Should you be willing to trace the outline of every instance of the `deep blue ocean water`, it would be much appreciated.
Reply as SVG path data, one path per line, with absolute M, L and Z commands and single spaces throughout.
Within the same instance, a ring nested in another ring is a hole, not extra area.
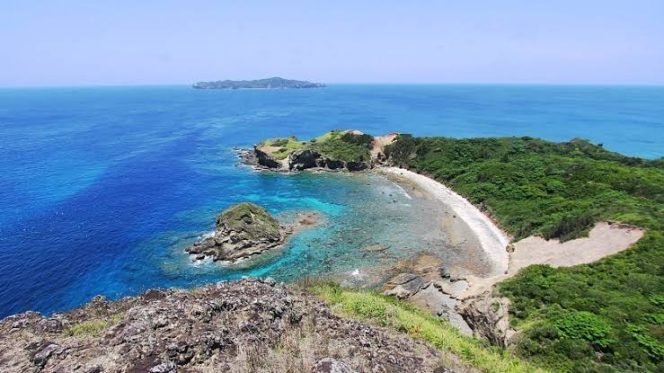
M 580 137 L 604 144 L 606 148 L 631 155 L 653 158 L 664 156 L 664 87 L 474 86 L 339 86 L 315 90 L 205 91 L 182 87 L 139 87 L 0 89 L 0 317 L 26 310 L 49 312 L 65 310 L 87 302 L 97 293 L 116 298 L 153 287 L 190 286 L 249 275 L 271 276 L 282 280 L 344 272 L 373 265 L 377 260 L 358 249 L 375 242 L 393 248 L 392 256 L 419 250 L 435 241 L 417 220 L 412 201 L 390 182 L 377 176 L 300 174 L 290 176 L 254 172 L 238 165 L 233 147 L 247 147 L 263 138 L 294 134 L 306 139 L 335 128 L 355 128 L 374 134 L 398 131 L 419 135 L 470 136 L 532 136 L 559 141 Z M 297 235 L 282 251 L 264 259 L 253 268 L 230 268 L 212 264 L 193 264 L 182 249 L 213 227 L 215 214 L 230 204 L 245 200 L 256 201 L 286 221 L 298 210 L 317 210 L 325 217 L 322 225 Z

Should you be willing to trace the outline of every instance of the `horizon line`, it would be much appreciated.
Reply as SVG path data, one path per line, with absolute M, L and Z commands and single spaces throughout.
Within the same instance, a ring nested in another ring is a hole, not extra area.
M 592 87 L 664 87 L 664 82 L 645 83 L 641 82 L 637 83 L 595 83 L 573 82 L 465 82 L 332 82 L 312 81 L 327 86 L 349 86 L 353 85 L 378 86 L 561 86 Z M 23 85 L 0 85 L 0 89 L 46 89 L 69 88 L 103 88 L 158 87 L 190 87 L 195 83 L 121 83 L 117 84 L 93 83 L 89 84 L 83 83 L 84 84 Z

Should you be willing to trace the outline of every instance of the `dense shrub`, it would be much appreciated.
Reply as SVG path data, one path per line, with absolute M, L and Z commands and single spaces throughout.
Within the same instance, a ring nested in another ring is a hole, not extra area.
M 589 312 L 583 311 L 573 311 L 554 321 L 554 326 L 557 331 L 557 336 L 561 339 L 571 339 L 578 340 L 582 339 L 588 341 L 595 347 L 599 349 L 605 349 L 613 342 L 610 338 L 611 330 L 611 326 L 601 317 Z
M 404 135 L 395 144 L 388 146 L 387 152 L 394 164 L 427 174 L 446 184 L 493 215 L 498 222 L 518 239 L 534 234 L 566 240 L 584 235 L 599 220 L 618 221 L 645 228 L 648 232 L 632 249 L 592 264 L 566 268 L 531 266 L 513 278 L 499 285 L 499 291 L 511 299 L 511 320 L 522 336 L 515 350 L 522 355 L 558 370 L 571 371 L 663 371 L 664 327 L 660 326 L 664 300 L 664 159 L 652 161 L 617 154 L 584 140 L 556 143 L 530 138 L 483 138 L 475 139 L 419 138 Z
M 553 226 L 543 233 L 544 238 L 548 239 L 557 238 L 564 241 L 577 237 L 588 231 L 593 225 L 595 220 L 591 213 L 586 212 L 578 215 L 564 217 Z

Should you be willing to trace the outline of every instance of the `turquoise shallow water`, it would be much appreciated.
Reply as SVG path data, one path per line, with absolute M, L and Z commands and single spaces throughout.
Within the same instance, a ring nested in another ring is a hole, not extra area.
M 258 173 L 237 165 L 233 147 L 246 147 L 263 138 L 291 134 L 309 138 L 334 128 L 356 128 L 376 134 L 400 130 L 418 135 L 477 136 L 529 135 L 559 141 L 581 136 L 603 144 L 608 149 L 650 158 L 664 156 L 664 87 L 425 86 L 331 86 L 321 90 L 253 91 L 201 91 L 183 87 L 145 87 L 0 89 L 0 316 L 30 309 L 51 313 L 80 305 L 98 293 L 117 298 L 152 287 L 190 286 L 248 275 L 272 276 L 286 281 L 313 275 L 343 274 L 375 265 L 388 265 L 401 256 L 442 245 L 430 207 L 425 202 L 409 198 L 389 181 L 372 176 L 323 175 L 305 174 L 293 176 Z M 193 266 L 181 249 L 212 228 L 215 214 L 229 204 L 245 200 L 257 201 L 285 219 L 296 210 L 317 210 L 325 217 L 324 223 L 295 237 L 284 250 L 249 270 L 212 265 Z M 368 255 L 361 247 L 377 242 L 391 248 L 381 255 Z M 465 254 L 450 249 L 443 253 L 448 264 L 463 261 Z

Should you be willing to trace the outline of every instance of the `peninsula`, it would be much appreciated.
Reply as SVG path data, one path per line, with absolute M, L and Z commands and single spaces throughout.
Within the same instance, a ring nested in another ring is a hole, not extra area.
M 571 370 L 575 367 L 593 371 L 604 369 L 628 370 L 636 365 L 646 371 L 654 370 L 664 356 L 664 342 L 661 337 L 661 307 L 664 303 L 662 280 L 662 200 L 664 180 L 664 159 L 648 160 L 618 154 L 581 139 L 558 143 L 527 137 L 458 139 L 438 137 L 420 138 L 404 134 L 375 137 L 353 130 L 332 132 L 308 141 L 301 141 L 294 137 L 262 141 L 253 148 L 254 161 L 261 168 L 290 172 L 308 169 L 357 171 L 370 169 L 404 181 L 404 187 L 422 191 L 452 208 L 455 219 L 470 227 L 480 248 L 492 262 L 493 275 L 480 278 L 457 272 L 431 271 L 438 266 L 428 255 L 416 259 L 385 286 L 386 293 L 419 305 L 454 322 L 453 316 L 461 322 L 461 330 L 513 350 L 522 358 L 531 359 L 555 370 Z M 362 161 L 363 168 L 347 167 L 357 161 Z M 622 311 L 630 309 L 629 317 Z
M 271 78 L 252 80 L 242 80 L 238 81 L 234 80 L 212 81 L 203 81 L 193 84 L 193 88 L 198 89 L 293 89 L 316 88 L 321 88 L 325 86 L 324 84 L 320 83 L 305 81 L 286 79 L 279 77 L 273 77 Z

